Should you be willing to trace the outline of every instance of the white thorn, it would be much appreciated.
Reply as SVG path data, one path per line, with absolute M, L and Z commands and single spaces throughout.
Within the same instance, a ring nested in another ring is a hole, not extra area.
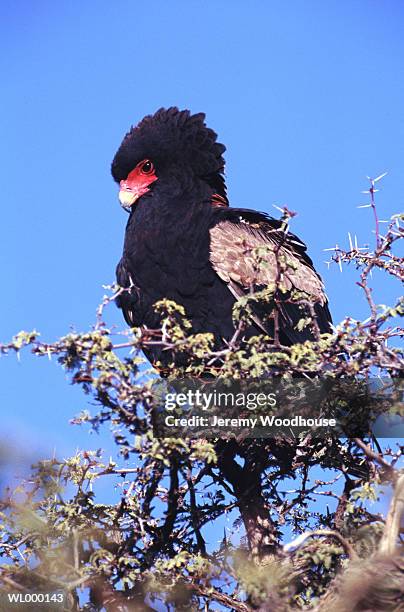
M 383 173 L 374 179 L 373 180 L 374 184 L 375 183 L 385 177 L 388 173 L 387 171 Z

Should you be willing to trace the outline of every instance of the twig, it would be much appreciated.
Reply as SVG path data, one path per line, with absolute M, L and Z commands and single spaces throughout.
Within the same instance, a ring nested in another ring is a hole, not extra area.
M 386 519 L 384 531 L 379 544 L 379 553 L 389 555 L 393 555 L 396 548 L 401 526 L 401 520 L 404 513 L 404 474 L 401 474 L 397 479 L 393 496 Z
M 323 537 L 332 537 L 338 540 L 345 550 L 345 551 L 352 561 L 353 560 L 358 559 L 358 555 L 350 543 L 338 532 L 333 530 L 320 529 L 309 532 L 306 532 L 297 537 L 296 539 L 289 543 L 283 546 L 283 550 L 288 553 L 293 549 L 300 547 L 306 540 L 312 537 L 318 536 Z
M 383 458 L 383 456 L 375 452 L 370 446 L 366 444 L 359 438 L 354 438 L 355 443 L 359 447 L 364 451 L 368 458 L 377 463 L 387 471 L 392 476 L 396 474 L 396 472 L 392 466 Z

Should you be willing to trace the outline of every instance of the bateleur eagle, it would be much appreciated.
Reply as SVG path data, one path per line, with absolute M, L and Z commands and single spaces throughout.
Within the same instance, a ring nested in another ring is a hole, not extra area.
M 312 307 L 310 312 L 316 319 L 320 332 L 330 332 L 331 318 L 323 283 L 306 251 L 306 245 L 290 232 L 285 231 L 281 222 L 254 210 L 229 207 L 224 176 L 224 145 L 217 142 L 217 134 L 205 125 L 205 114 L 192 114 L 187 110 L 180 111 L 173 106 L 146 117 L 126 134 L 112 162 L 112 176 L 120 186 L 119 199 L 123 207 L 130 213 L 126 228 L 123 255 L 117 267 L 117 279 L 119 286 L 130 289 L 119 296 L 117 302 L 129 326 L 145 326 L 154 330 L 160 326 L 160 315 L 155 312 L 154 304 L 165 297 L 183 306 L 194 332 L 213 332 L 218 347 L 233 336 L 235 329 L 232 312 L 235 301 L 246 294 L 279 284 L 283 289 L 278 294 L 277 306 L 280 343 L 287 345 L 313 339 L 312 327 L 297 324 L 307 313 L 292 297 L 296 289 Z M 246 338 L 264 332 L 274 337 L 273 302 L 256 302 L 250 326 L 243 332 Z M 163 357 L 158 349 L 147 351 L 152 362 Z M 257 266 L 258 247 L 265 247 L 263 265 Z

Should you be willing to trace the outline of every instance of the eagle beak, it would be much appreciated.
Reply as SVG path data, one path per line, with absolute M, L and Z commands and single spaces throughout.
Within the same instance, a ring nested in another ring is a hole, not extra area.
M 157 179 L 155 176 L 141 175 L 139 169 L 135 168 L 128 176 L 127 180 L 121 180 L 120 183 L 119 200 L 123 208 L 128 211 L 140 197 L 150 191 L 149 185 Z
M 119 200 L 122 207 L 126 209 L 130 208 L 136 201 L 139 197 L 141 195 L 135 192 L 123 189 L 122 188 L 119 192 Z

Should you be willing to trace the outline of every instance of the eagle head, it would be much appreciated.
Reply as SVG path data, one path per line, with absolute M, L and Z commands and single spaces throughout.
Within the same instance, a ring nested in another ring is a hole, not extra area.
M 205 125 L 205 115 L 201 113 L 192 115 L 189 110 L 180 110 L 175 107 L 166 109 L 162 108 L 154 114 L 144 117 L 141 122 L 126 134 L 113 160 L 111 169 L 113 178 L 120 186 L 119 198 L 123 207 L 128 209 L 143 195 L 151 189 L 153 184 L 164 178 L 168 180 L 179 173 L 184 173 L 191 179 L 197 179 L 205 181 L 219 194 L 225 197 L 225 187 L 223 175 L 225 162 L 223 156 L 225 146 L 217 142 L 217 134 Z

